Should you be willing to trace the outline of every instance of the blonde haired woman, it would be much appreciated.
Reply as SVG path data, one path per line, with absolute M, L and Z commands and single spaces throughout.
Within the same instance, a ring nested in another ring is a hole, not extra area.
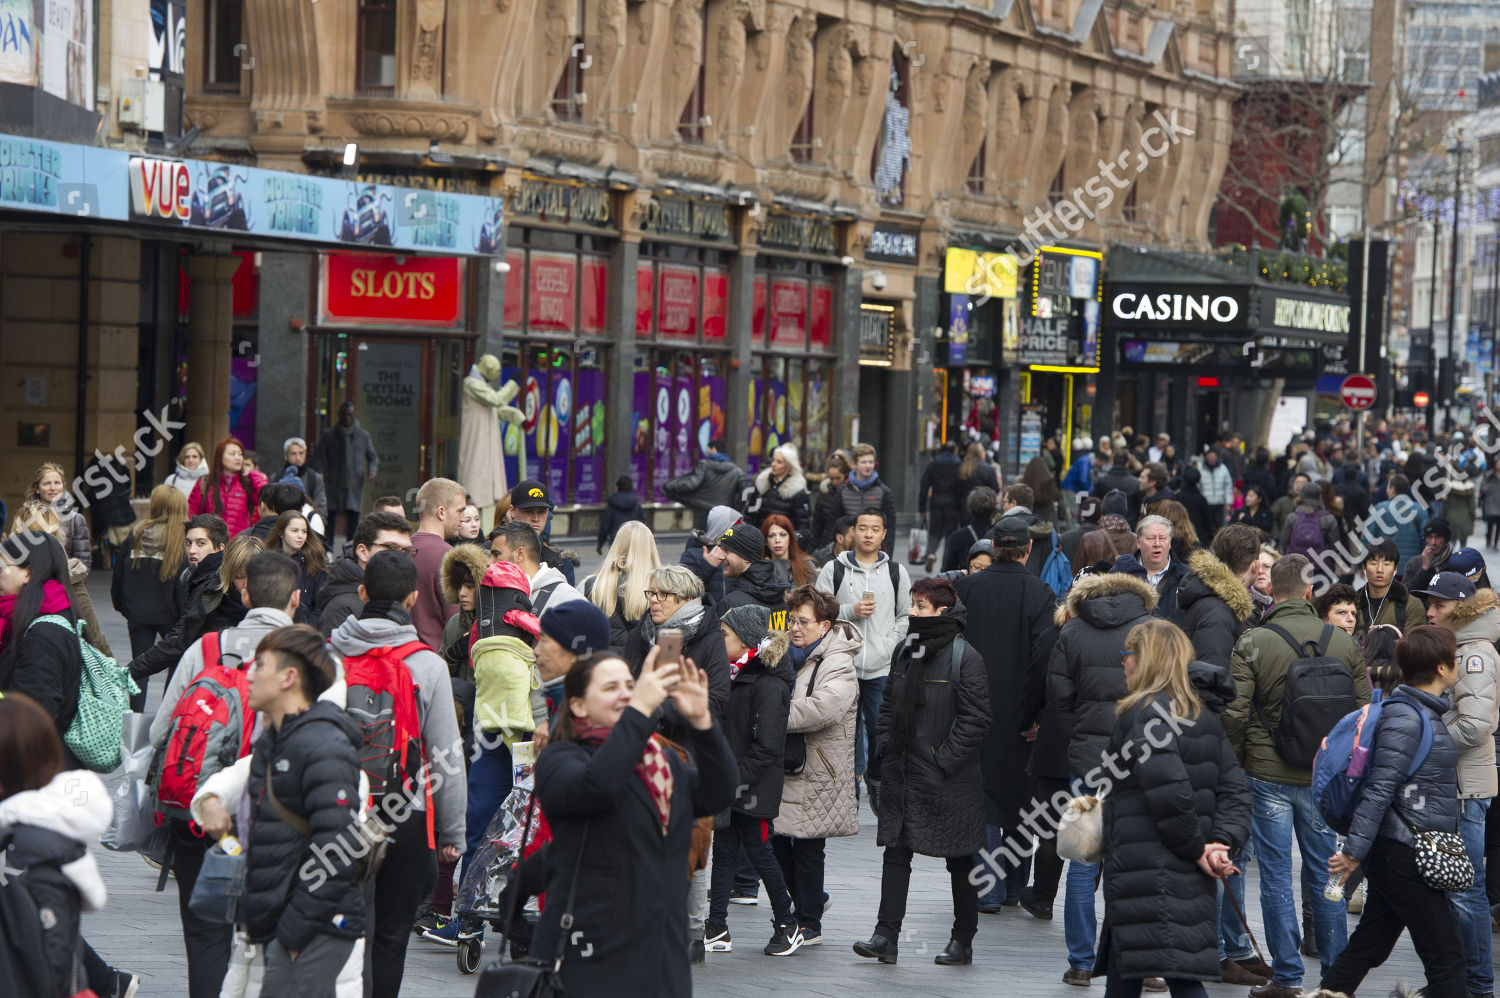
M 746 490 L 745 521 L 758 529 L 766 517 L 772 515 L 785 516 L 792 523 L 799 542 L 805 546 L 811 543 L 811 508 L 809 494 L 796 447 L 790 443 L 773 449 L 769 465 L 756 476 L 751 487 Z
M 190 441 L 183 445 L 177 454 L 175 471 L 167 476 L 164 483 L 172 486 L 182 492 L 185 499 L 190 495 L 196 483 L 208 473 L 209 467 L 206 458 L 206 451 L 200 443 Z
M 146 651 L 176 623 L 182 610 L 177 578 L 186 564 L 185 541 L 188 499 L 179 489 L 164 483 L 156 487 L 151 494 L 148 517 L 133 528 L 129 542 L 116 559 L 112 575 L 111 596 L 113 607 L 126 618 L 132 657 Z M 145 708 L 146 682 L 143 678 L 140 693 L 132 697 L 132 709 L 139 712 Z
M 1218 717 L 1234 696 L 1234 682 L 1225 668 L 1192 661 L 1193 647 L 1185 634 L 1169 621 L 1153 620 L 1136 625 L 1126 637 L 1122 659 L 1129 692 L 1119 703 L 1106 757 L 1127 760 L 1128 773 L 1110 789 L 1104 803 L 1104 862 L 1105 919 L 1093 976 L 1107 975 L 1105 998 L 1139 998 L 1145 978 L 1162 977 L 1174 998 L 1207 998 L 1202 981 L 1219 981 L 1216 881 L 1232 870 L 1230 858 L 1249 838 L 1251 793 Z
M 36 470 L 26 496 L 26 503 L 41 502 L 51 507 L 61 525 L 63 533 L 59 538 L 71 563 L 81 563 L 85 571 L 92 568 L 92 549 L 90 532 L 85 518 L 74 506 L 73 499 L 66 489 L 66 474 L 61 466 L 53 462 L 45 462 Z
M 98 622 L 87 587 L 89 569 L 87 564 L 69 554 L 67 563 L 69 579 L 68 586 L 68 601 L 77 617 L 86 621 L 85 640 L 111 658 L 112 652 Z M 6 535 L 28 531 L 48 534 L 58 541 L 68 554 L 68 533 L 65 525 L 53 506 L 38 497 L 27 500 L 17 512 Z
M 644 523 L 632 521 L 621 525 L 599 572 L 585 580 L 580 588 L 586 597 L 603 611 L 610 619 L 612 648 L 623 649 L 631 631 L 637 626 L 650 610 L 646 595 L 652 573 L 661 567 L 661 559 L 652 532 Z

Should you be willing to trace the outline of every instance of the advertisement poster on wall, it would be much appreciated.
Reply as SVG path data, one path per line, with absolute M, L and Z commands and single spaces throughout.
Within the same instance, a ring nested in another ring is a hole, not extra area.
M 406 343 L 360 342 L 356 355 L 356 404 L 361 426 L 368 432 L 379 459 L 376 477 L 365 490 L 366 503 L 381 495 L 402 495 L 422 476 L 418 464 L 421 443 L 420 380 L 422 365 L 422 345 Z
M 633 375 L 633 393 L 630 429 L 632 435 L 631 454 L 631 473 L 638 492 L 651 497 L 646 501 L 663 501 L 663 497 L 657 496 L 648 480 L 650 437 L 650 419 L 651 409 L 650 374 L 646 371 L 636 371 Z
M 545 382 L 542 397 L 545 401 L 538 422 L 538 454 L 545 463 L 546 473 L 544 480 L 555 504 L 575 501 L 568 496 L 566 485 L 568 462 L 571 452 L 571 416 L 573 404 L 573 383 L 567 372 L 555 370 L 551 373 L 550 384 Z
M 41 75 L 44 91 L 76 105 L 91 108 L 94 97 L 93 72 L 93 4 L 87 0 L 45 0 L 45 19 L 42 34 L 42 61 Z
M 0 82 L 28 85 L 35 85 L 37 73 L 37 55 L 36 51 L 37 27 L 34 21 L 32 0 L 0 0 Z
M 725 416 L 724 410 L 726 386 L 724 377 L 715 375 L 708 375 L 701 379 L 699 389 L 698 424 L 697 429 L 695 458 L 706 456 L 708 444 L 711 440 L 724 438 Z
M 748 406 L 749 443 L 746 472 L 751 475 L 756 474 L 759 470 L 765 438 L 764 428 L 762 420 L 765 383 L 763 378 L 752 378 L 749 383 Z
M 657 502 L 666 502 L 663 484 L 673 476 L 671 450 L 673 446 L 676 426 L 675 409 L 673 402 L 673 382 L 663 369 L 657 368 L 651 390 L 651 424 L 652 448 L 656 459 L 652 462 L 651 491 Z
M 679 375 L 676 379 L 674 404 L 675 408 L 673 463 L 673 475 L 682 475 L 688 473 L 696 462 L 693 441 L 696 429 L 696 407 L 694 403 L 694 383 L 692 377 Z
M 605 376 L 602 370 L 580 370 L 576 376 L 572 428 L 573 463 L 575 478 L 572 502 L 582 505 L 595 505 L 604 501 L 604 479 L 603 456 L 606 439 Z
M 787 441 L 787 412 L 788 408 L 787 387 L 785 381 L 773 380 L 768 383 L 767 392 L 767 410 L 769 423 L 763 456 L 769 459 L 770 452 Z
M 523 477 L 519 474 L 518 457 L 524 445 L 524 429 L 508 422 L 502 422 L 504 463 L 507 481 L 512 487 Z M 500 382 L 503 385 L 512 381 L 518 381 L 519 371 L 516 367 L 502 367 Z M 513 404 L 524 412 L 524 398 L 518 395 Z

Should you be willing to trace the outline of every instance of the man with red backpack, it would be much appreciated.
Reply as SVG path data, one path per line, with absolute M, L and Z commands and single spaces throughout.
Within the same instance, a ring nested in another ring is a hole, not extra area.
M 207 632 L 187 649 L 169 684 L 150 730 L 151 742 L 161 764 L 156 784 L 159 806 L 171 828 L 170 867 L 177 881 L 181 919 L 187 956 L 190 998 L 217 998 L 230 957 L 233 927 L 204 919 L 189 910 L 188 903 L 206 852 L 215 842 L 191 824 L 188 811 L 193 795 L 206 779 L 248 753 L 255 712 L 248 707 L 248 674 L 259 641 L 274 629 L 290 626 L 300 600 L 299 574 L 296 562 L 282 552 L 261 552 L 249 560 L 243 598 L 250 609 L 239 625 L 217 632 Z
M 437 878 L 437 858 L 456 862 L 464 845 L 467 795 L 463 752 L 447 664 L 418 638 L 410 613 L 417 600 L 417 562 L 409 554 L 384 550 L 368 559 L 359 592 L 364 604 L 359 616 L 347 619 L 329 637 L 330 644 L 343 660 L 343 676 L 348 689 L 346 707 L 362 734 L 361 767 L 369 778 L 373 809 L 393 819 L 385 860 L 371 882 L 373 918 L 367 923 L 368 995 L 393 998 L 400 992 L 406 950 L 420 904 L 429 897 Z

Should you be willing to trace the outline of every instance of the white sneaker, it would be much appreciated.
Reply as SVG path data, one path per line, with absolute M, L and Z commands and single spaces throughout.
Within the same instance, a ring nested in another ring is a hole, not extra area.
M 705 933 L 704 945 L 706 952 L 720 952 L 725 953 L 732 952 L 732 943 L 729 931 L 725 929 L 717 932 L 709 931 Z

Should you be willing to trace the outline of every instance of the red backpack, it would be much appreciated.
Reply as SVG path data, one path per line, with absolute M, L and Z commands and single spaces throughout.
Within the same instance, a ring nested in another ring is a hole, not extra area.
M 200 644 L 204 666 L 184 690 L 173 711 L 157 784 L 158 800 L 166 814 L 189 814 L 192 798 L 205 780 L 249 753 L 255 712 L 248 707 L 248 662 L 232 665 L 225 664 L 218 632 L 204 633 Z
M 429 650 L 424 642 L 414 641 L 395 647 L 383 647 L 344 659 L 344 676 L 347 689 L 346 710 L 361 729 L 360 766 L 368 778 L 372 802 L 392 793 L 414 792 L 417 776 L 422 779 L 430 846 L 435 847 L 434 820 L 430 785 L 425 768 L 425 751 L 420 728 L 419 689 L 404 658 L 419 650 Z

